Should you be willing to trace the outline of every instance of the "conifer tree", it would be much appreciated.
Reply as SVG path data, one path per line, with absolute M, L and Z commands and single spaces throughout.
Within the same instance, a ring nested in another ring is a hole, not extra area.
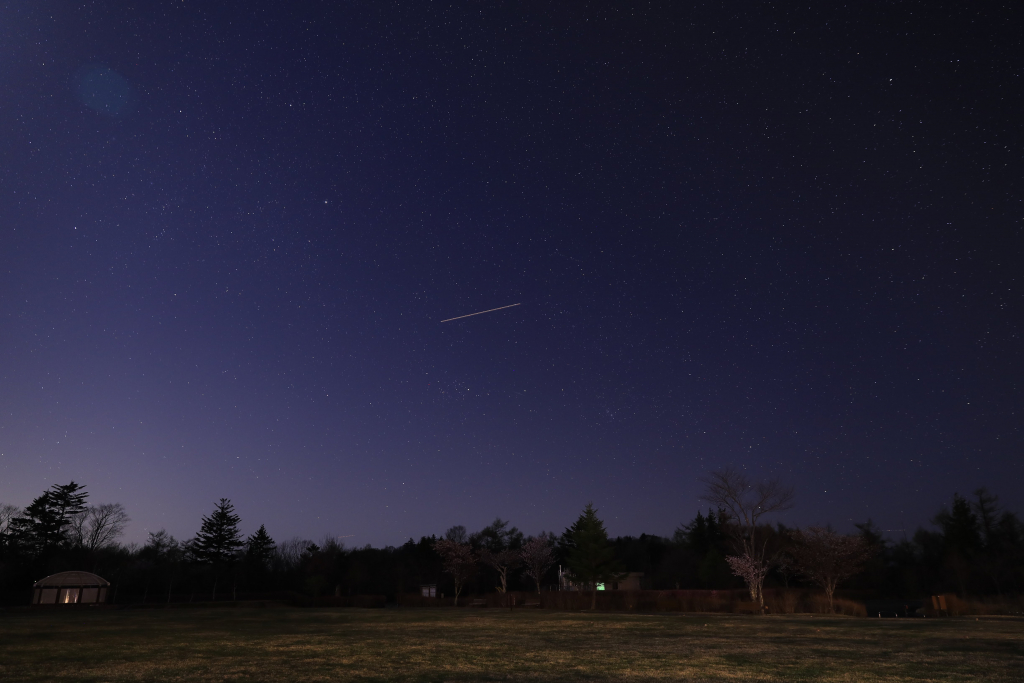
M 566 561 L 574 581 L 581 585 L 590 585 L 592 592 L 592 600 L 591 609 L 596 608 L 596 594 L 598 584 L 615 580 L 619 575 L 613 548 L 610 544 L 603 523 L 598 517 L 592 503 L 588 503 L 576 522 L 566 530 L 562 537 L 562 546 L 566 556 Z
M 246 540 L 246 557 L 248 561 L 262 568 L 267 566 L 276 548 L 274 541 L 267 532 L 264 525 L 261 525 L 257 531 Z
M 982 546 L 982 530 L 977 516 L 966 499 L 958 494 L 954 494 L 953 503 L 950 510 L 943 509 L 932 521 L 942 528 L 942 533 L 946 565 L 952 570 L 959 586 L 961 595 L 966 595 L 971 574 L 977 559 L 977 555 Z
M 22 516 L 11 523 L 19 544 L 30 548 L 36 553 L 41 553 L 56 547 L 66 540 L 67 530 L 73 518 L 86 510 L 85 502 L 88 496 L 83 486 L 72 481 L 66 485 L 55 485 L 34 500 L 26 507 Z
M 203 517 L 201 529 L 192 543 L 192 552 L 198 561 L 213 565 L 213 584 L 212 599 L 216 600 L 216 591 L 222 567 L 234 561 L 243 545 L 238 527 L 240 517 L 235 514 L 231 501 L 222 497 L 211 515 Z
M 202 526 L 194 541 L 194 554 L 199 561 L 214 564 L 221 564 L 234 560 L 243 545 L 238 527 L 240 517 L 234 513 L 233 505 L 228 499 L 222 498 L 211 515 L 202 517 Z

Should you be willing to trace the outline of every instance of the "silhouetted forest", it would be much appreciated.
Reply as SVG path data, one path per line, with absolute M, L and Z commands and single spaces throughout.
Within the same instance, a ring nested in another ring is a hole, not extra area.
M 470 548 L 473 560 L 465 575 L 463 595 L 490 594 L 501 588 L 501 570 L 506 569 L 507 591 L 536 591 L 538 587 L 518 559 L 527 543 L 534 556 L 540 552 L 539 587 L 546 591 L 559 589 L 559 567 L 574 567 L 574 576 L 583 576 L 581 554 L 590 553 L 609 576 L 639 571 L 642 589 L 739 589 L 745 586 L 726 559 L 737 554 L 731 519 L 723 510 L 698 511 L 669 538 L 653 535 L 607 538 L 593 508 L 563 533 L 528 537 L 501 518 L 475 533 L 456 526 L 441 535 L 410 539 L 400 546 L 347 548 L 335 539 L 273 539 L 264 526 L 246 538 L 239 533 L 240 520 L 229 501 L 221 499 L 201 521 L 195 537 L 179 540 L 163 531 L 151 533 L 144 546 L 119 542 L 129 517 L 121 505 L 89 506 L 86 488 L 72 483 L 47 490 L 23 510 L 10 505 L 0 506 L 0 597 L 4 604 L 28 604 L 33 581 L 60 571 L 81 570 L 96 573 L 111 582 L 109 602 L 126 604 L 270 598 L 378 596 L 393 602 L 400 594 L 419 594 L 423 585 L 436 585 L 437 594 L 454 595 L 453 577 L 438 550 L 439 539 Z M 969 498 L 954 495 L 948 506 L 938 511 L 930 527 L 892 541 L 870 519 L 858 525 L 854 536 L 861 551 L 857 573 L 845 579 L 839 589 L 866 598 L 920 598 L 944 592 L 973 597 L 1021 594 L 1024 587 L 1024 527 L 1016 515 L 1000 508 L 998 500 L 982 488 Z M 769 551 L 770 562 L 764 588 L 814 586 L 792 550 L 800 535 L 778 523 L 757 528 Z

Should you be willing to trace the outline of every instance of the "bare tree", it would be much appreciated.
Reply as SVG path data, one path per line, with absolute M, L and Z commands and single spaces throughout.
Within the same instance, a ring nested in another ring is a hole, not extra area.
M 541 591 L 541 584 L 544 575 L 554 562 L 553 548 L 554 540 L 553 536 L 546 534 L 542 532 L 538 537 L 532 537 L 527 540 L 520 552 L 520 556 L 525 568 L 525 574 L 533 579 L 536 584 L 538 595 Z
M 121 503 L 110 503 L 96 506 L 91 506 L 71 517 L 69 536 L 72 544 L 91 550 L 95 550 L 112 544 L 122 535 L 130 518 Z
M 313 541 L 300 537 L 294 537 L 291 539 L 283 542 L 277 545 L 276 550 L 273 556 L 273 563 L 276 567 L 276 571 L 288 571 L 296 569 L 300 564 L 302 555 L 309 546 L 313 545 Z
M 2 503 L 0 506 L 0 551 L 13 541 L 12 540 L 14 530 L 12 527 L 14 520 L 20 517 L 22 513 L 21 509 L 11 504 Z
M 758 528 L 763 516 L 791 509 L 794 497 L 793 489 L 784 485 L 777 479 L 754 481 L 745 473 L 731 467 L 709 474 L 704 480 L 706 487 L 705 499 L 725 511 L 729 518 L 726 528 L 738 548 L 738 564 L 734 564 L 732 557 L 727 559 L 735 574 L 746 582 L 752 598 L 764 612 L 763 581 L 772 562 L 767 551 L 769 534 Z M 743 573 L 738 572 L 737 567 L 743 568 Z
M 85 527 L 87 517 L 89 510 L 86 508 L 71 516 L 67 528 L 67 539 L 72 547 L 80 547 L 84 546 Z
M 743 579 L 747 585 L 753 602 L 759 600 L 763 611 L 763 597 L 761 591 L 764 579 L 770 566 L 767 562 L 752 557 L 745 553 L 737 556 L 727 556 L 726 560 L 735 575 Z
M 171 603 L 172 591 L 178 567 L 182 558 L 182 551 L 181 546 L 177 540 L 165 530 L 162 529 L 156 532 L 149 532 L 149 539 L 141 552 L 151 555 L 155 563 L 162 564 L 167 567 L 167 582 L 168 586 L 167 597 L 167 603 Z
M 93 550 L 113 544 L 118 538 L 122 536 L 130 518 L 121 503 L 111 503 L 90 507 L 85 544 L 89 549 Z
M 778 574 L 782 577 L 785 588 L 789 588 L 789 580 L 797 571 L 794 560 L 790 554 L 786 552 L 781 552 L 775 559 L 775 567 Z
M 834 613 L 834 594 L 838 584 L 860 572 L 864 564 L 874 554 L 874 548 L 860 535 L 852 536 L 840 534 L 827 527 L 810 527 L 804 531 L 798 530 L 792 533 L 794 545 L 789 551 L 793 557 L 798 571 L 808 579 L 824 589 L 827 597 L 830 611 Z
M 504 595 L 507 591 L 507 583 L 509 572 L 520 566 L 522 562 L 520 551 L 508 549 L 495 552 L 489 550 L 485 548 L 480 553 L 480 557 L 481 561 L 495 569 L 498 574 L 501 585 L 495 588 Z
M 455 604 L 457 607 L 457 601 L 466 580 L 471 577 L 476 563 L 476 558 L 469 544 L 447 539 L 439 539 L 435 544 L 435 549 L 441 557 L 445 572 L 453 577 L 455 589 Z

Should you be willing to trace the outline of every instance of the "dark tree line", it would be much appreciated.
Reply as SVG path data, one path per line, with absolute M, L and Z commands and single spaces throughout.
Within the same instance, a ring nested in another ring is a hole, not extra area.
M 1024 527 L 1014 513 L 1001 509 L 995 496 L 981 488 L 970 499 L 958 495 L 935 516 L 932 527 L 895 541 L 887 540 L 871 520 L 858 525 L 856 534 L 844 535 L 827 528 L 790 529 L 780 524 L 740 521 L 726 507 L 699 512 L 670 538 L 648 534 L 609 538 L 595 508 L 589 505 L 561 535 L 543 533 L 529 538 L 500 517 L 474 534 L 457 525 L 442 535 L 410 539 L 400 546 L 346 548 L 334 538 L 275 541 L 263 526 L 246 538 L 240 531 L 241 521 L 229 500 L 221 499 L 210 514 L 202 517 L 195 537 L 181 541 L 164 531 L 152 532 L 144 545 L 118 543 L 129 517 L 119 504 L 89 505 L 85 488 L 75 482 L 50 488 L 23 509 L 0 504 L 0 599 L 9 604 L 26 603 L 32 582 L 46 575 L 71 569 L 93 571 L 112 582 L 111 599 L 124 603 L 240 599 L 290 594 L 310 597 L 379 595 L 393 601 L 400 594 L 419 593 L 422 585 L 435 584 L 438 592 L 450 596 L 556 589 L 560 584 L 559 573 L 578 590 L 593 590 L 630 572 L 642 572 L 641 586 L 646 589 L 749 589 L 756 603 L 757 594 L 736 566 L 745 553 L 763 588 L 820 586 L 830 600 L 837 588 L 866 596 L 904 598 L 951 592 L 972 598 L 1024 593 Z

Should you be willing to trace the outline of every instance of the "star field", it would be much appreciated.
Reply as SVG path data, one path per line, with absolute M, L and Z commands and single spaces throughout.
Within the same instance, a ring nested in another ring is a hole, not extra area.
M 354 533 L 353 543 L 394 544 L 460 523 L 475 530 L 499 515 L 528 532 L 563 528 L 592 500 L 613 534 L 668 533 L 701 508 L 702 474 L 730 463 L 790 482 L 799 495 L 793 523 L 832 523 L 843 530 L 872 516 L 885 529 L 923 525 L 952 494 L 986 485 L 1019 512 L 1021 459 L 1022 77 L 1021 23 L 1015 7 L 907 3 L 887 7 L 783 8 L 754 3 L 695 9 L 658 1 L 627 8 L 619 3 L 333 3 L 208 6 L 185 1 L 146 5 L 37 3 L 0 9 L 0 160 L 0 501 L 23 505 L 52 483 L 84 482 L 97 502 L 123 501 L 133 518 L 129 541 L 163 527 L 184 538 L 218 497 L 232 499 L 248 534 L 263 522 L 274 538 Z M 522 306 L 441 325 L 439 320 L 517 302 Z

